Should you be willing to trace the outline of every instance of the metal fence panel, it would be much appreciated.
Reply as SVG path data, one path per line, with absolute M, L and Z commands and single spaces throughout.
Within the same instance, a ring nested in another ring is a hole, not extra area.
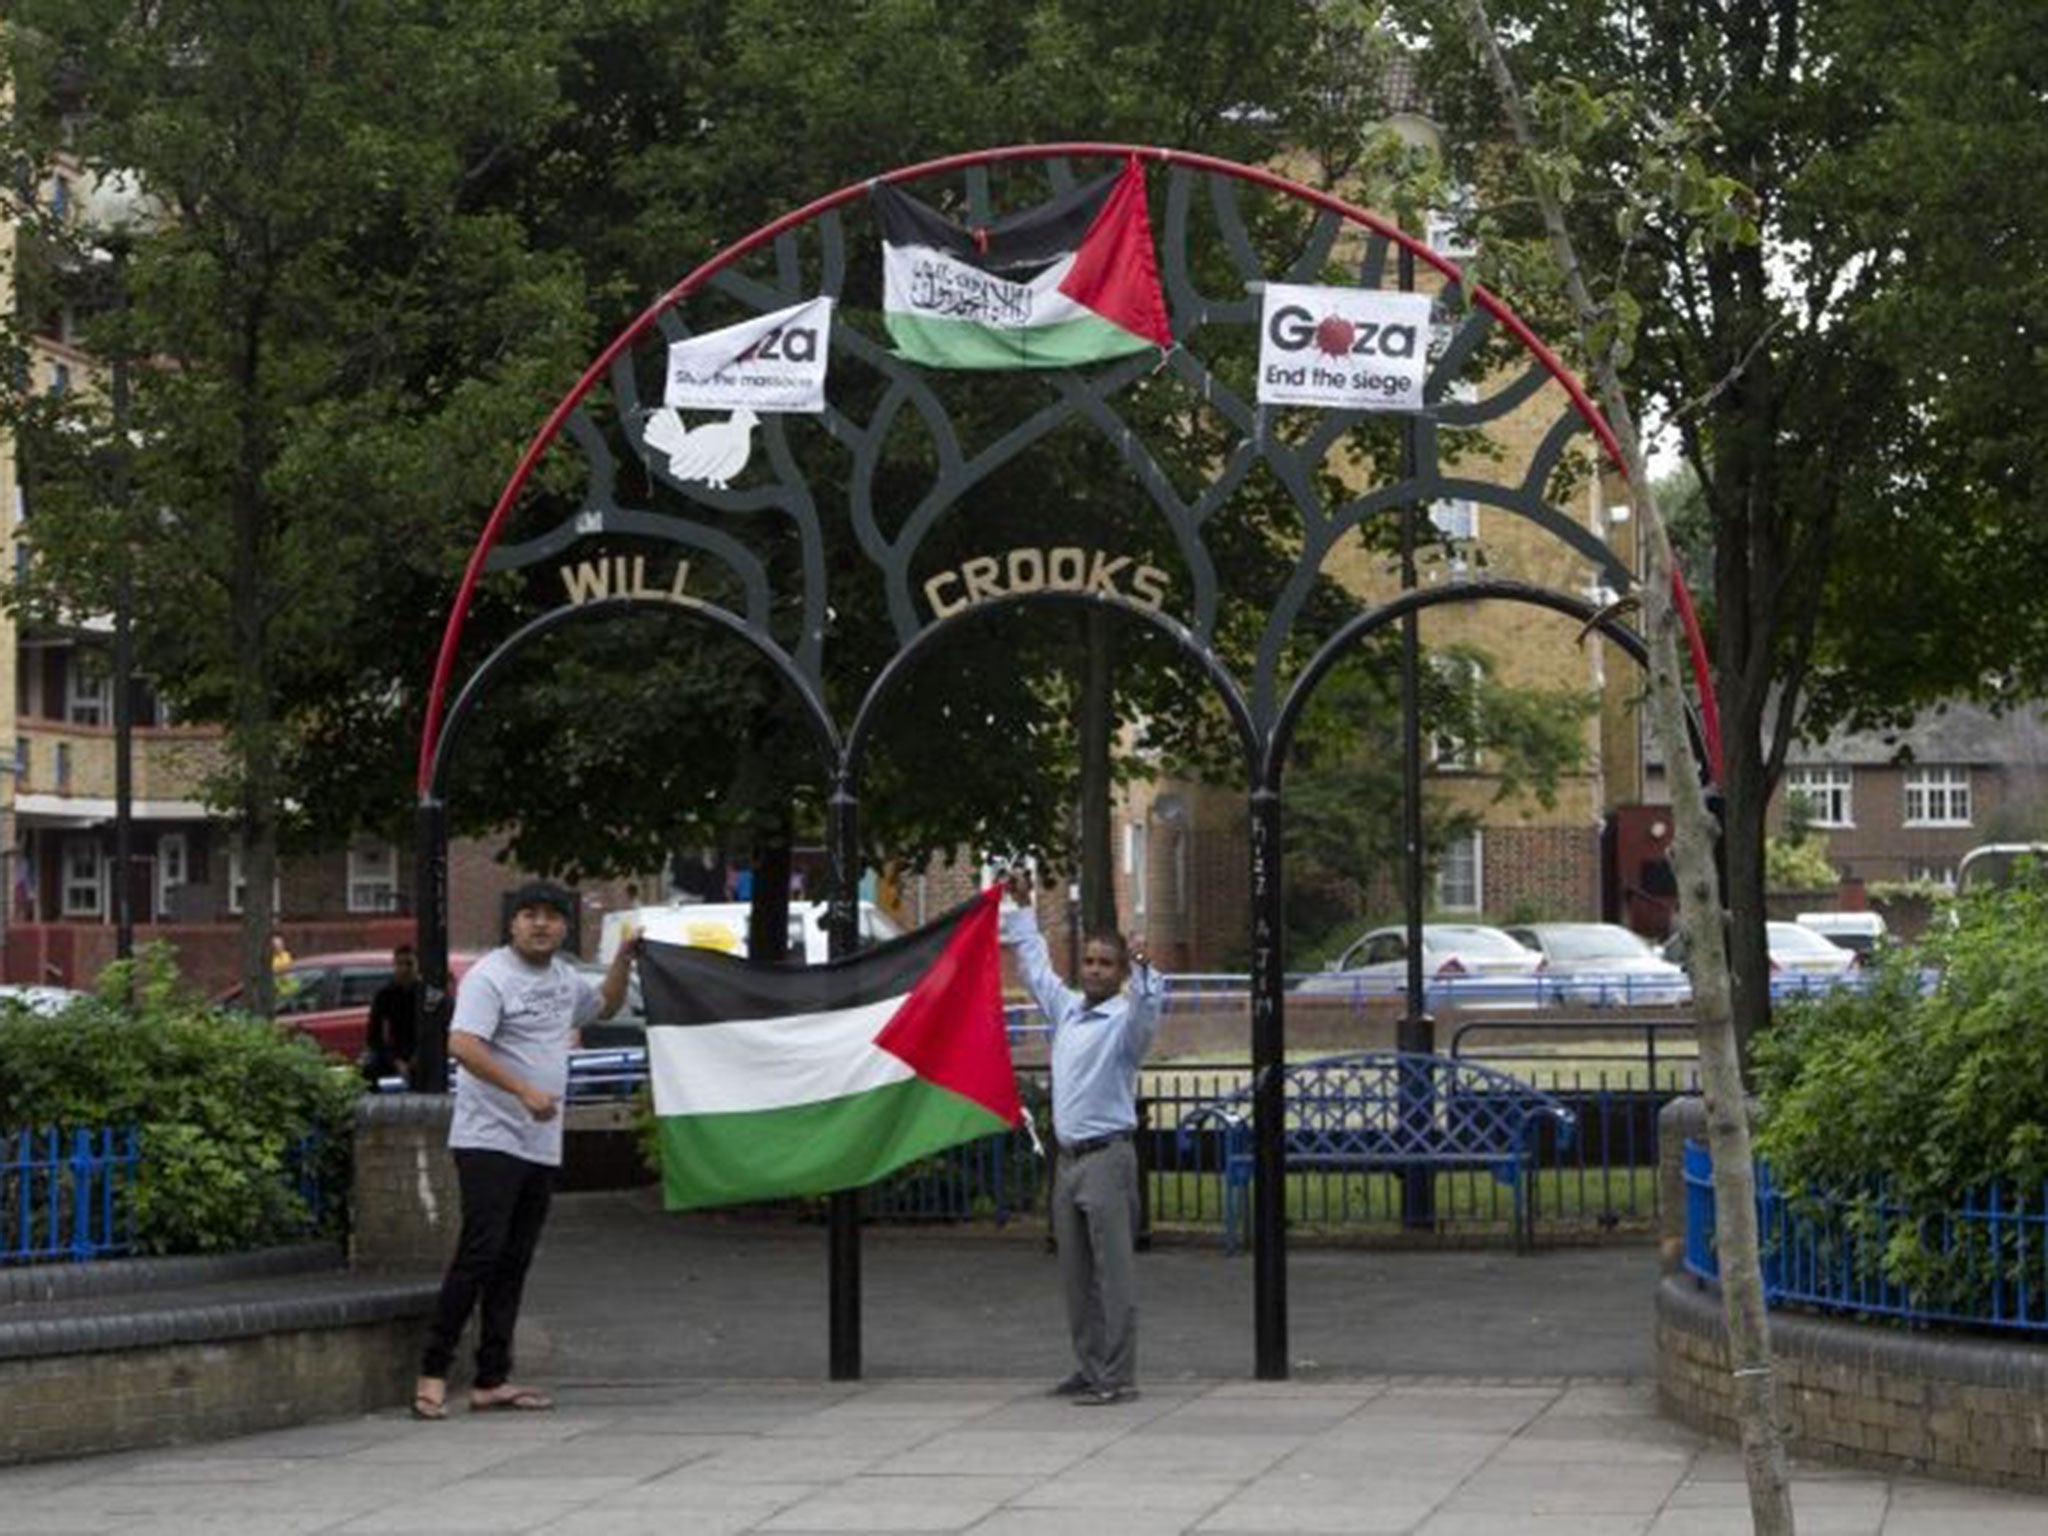
M 65 1130 L 42 1128 L 0 1133 L 0 1263 L 64 1260 L 78 1262 L 130 1252 L 133 1246 L 132 1194 L 137 1164 L 137 1136 L 133 1127 Z
M 1935 1217 L 1917 1217 L 1877 1186 L 1861 1199 L 1787 1192 L 1777 1186 L 1765 1161 L 1757 1161 L 1757 1195 L 1763 1276 L 1767 1303 L 1805 1306 L 1831 1312 L 1891 1317 L 1914 1323 L 1940 1322 L 2033 1333 L 2048 1332 L 2048 1185 L 2032 1199 L 1997 1184 L 1966 1194 L 1956 1207 Z M 1686 1192 L 1685 1265 L 1696 1277 L 1719 1282 L 1711 1159 L 1705 1144 L 1688 1139 L 1682 1159 Z M 1929 1256 L 1923 1283 L 1918 1286 L 1893 1278 L 1883 1262 L 1896 1234 L 1913 1223 Z

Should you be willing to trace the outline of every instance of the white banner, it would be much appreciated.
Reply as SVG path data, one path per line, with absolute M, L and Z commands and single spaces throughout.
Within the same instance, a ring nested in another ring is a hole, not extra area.
M 823 411 L 833 300 L 822 297 L 670 345 L 664 403 L 672 409 L 729 410 L 743 407 L 765 413 L 815 413 Z
M 1350 288 L 1271 284 L 1264 288 L 1257 400 L 1263 404 L 1303 405 L 1346 410 L 1412 411 L 1421 409 L 1429 352 L 1431 295 Z

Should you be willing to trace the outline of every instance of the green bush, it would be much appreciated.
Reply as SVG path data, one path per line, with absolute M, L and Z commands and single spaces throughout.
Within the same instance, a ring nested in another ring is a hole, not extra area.
M 1973 892 L 1957 902 L 1953 924 L 1938 924 L 1915 950 L 1897 951 L 1881 960 L 1868 993 L 1833 992 L 1784 1006 L 1775 1025 L 1757 1042 L 1758 1089 L 1763 1108 L 1758 1143 L 1781 1187 L 1848 1199 L 1850 1225 L 1875 1230 L 1877 1184 L 1901 1216 L 1886 1221 L 1885 1273 L 1896 1281 L 1953 1293 L 1971 1256 L 1940 1257 L 1941 1216 L 1996 1181 L 2034 1204 L 2048 1176 L 2048 878 L 2036 869 L 2006 889 Z M 1923 966 L 1939 977 L 1931 991 L 1923 988 Z
M 313 1231 L 338 1229 L 349 1174 L 350 1126 L 358 1078 L 323 1058 L 312 1044 L 247 1015 L 219 1012 L 180 990 L 168 949 L 152 946 L 133 964 L 109 967 L 97 995 L 47 1019 L 13 1006 L 0 1015 L 0 1131 L 135 1126 L 140 1157 L 131 1211 L 137 1247 L 147 1253 L 232 1251 L 300 1238 Z M 314 1202 L 301 1195 L 301 1159 L 312 1157 L 306 1181 Z

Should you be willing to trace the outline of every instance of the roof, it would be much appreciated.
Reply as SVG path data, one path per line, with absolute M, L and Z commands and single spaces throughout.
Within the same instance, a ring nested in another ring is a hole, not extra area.
M 2048 709 L 2034 703 L 2000 714 L 1979 703 L 1953 702 L 1925 711 L 1906 727 L 1871 731 L 1837 731 L 1820 743 L 1795 742 L 1787 753 L 1787 765 L 1889 766 L 1908 763 L 1966 765 L 2048 765 Z

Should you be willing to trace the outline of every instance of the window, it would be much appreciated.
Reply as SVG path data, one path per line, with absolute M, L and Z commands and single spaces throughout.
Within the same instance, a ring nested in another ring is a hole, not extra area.
M 276 977 L 276 1011 L 281 1016 L 299 1015 L 316 1012 L 335 1006 L 333 998 L 337 989 L 335 973 L 326 967 L 306 967 L 293 965 Z
M 1143 917 L 1148 911 L 1149 828 L 1145 822 L 1138 821 L 1127 823 L 1125 845 L 1125 871 L 1129 879 L 1131 910 L 1134 917 Z
M 18 736 L 15 745 L 14 770 L 18 786 L 25 787 L 29 784 L 31 777 L 32 754 L 30 737 Z
M 1476 238 L 1468 232 L 1472 211 L 1471 194 L 1462 187 L 1451 191 L 1448 207 L 1428 211 L 1425 216 L 1425 240 L 1431 249 L 1454 259 L 1463 259 L 1476 255 L 1478 248 Z
M 389 912 L 397 909 L 397 869 L 395 848 L 389 842 L 365 842 L 351 847 L 348 854 L 347 887 L 347 910 L 351 912 Z
M 1440 537 L 1460 541 L 1475 541 L 1478 537 L 1478 504 L 1470 499 L 1445 499 L 1432 502 L 1429 508 L 1429 519 Z
M 1432 369 L 1437 368 L 1455 340 L 1459 324 L 1449 320 L 1435 320 L 1431 327 L 1430 360 Z M 1447 379 L 1443 388 L 1443 400 L 1452 403 L 1471 403 L 1479 399 L 1479 386 L 1476 380 L 1460 374 Z M 1473 364 L 1469 357 L 1465 365 L 1468 370 Z
M 1436 907 L 1443 911 L 1480 911 L 1482 904 L 1482 833 L 1474 831 L 1453 837 L 1445 846 L 1440 857 L 1436 880 Z
M 1792 768 L 1786 773 L 1785 788 L 1788 804 L 1795 795 L 1802 802 L 1806 819 L 1812 826 L 1824 828 L 1845 828 L 1853 826 L 1852 780 L 1849 770 L 1840 768 Z
M 69 392 L 72 380 L 71 370 L 68 364 L 63 362 L 52 362 L 49 393 L 53 395 L 62 396 Z
M 1908 865 L 1908 879 L 1915 882 L 1931 884 L 1952 891 L 1956 885 L 1956 868 L 1953 863 L 1937 862 L 1915 862 Z
M 102 862 L 98 843 L 90 837 L 71 837 L 64 843 L 61 907 L 65 917 L 99 916 L 103 905 Z
M 354 967 L 341 969 L 336 1007 L 370 1006 L 379 990 L 392 982 L 394 975 L 392 965 L 386 964 L 379 967 Z
M 188 846 L 185 833 L 167 833 L 158 836 L 156 848 L 157 889 L 156 903 L 159 913 L 169 912 L 172 904 L 172 891 L 188 882 Z
M 1479 686 L 1483 673 L 1480 665 L 1472 656 L 1432 655 L 1429 662 L 1452 701 L 1446 705 L 1446 725 L 1431 732 L 1429 742 L 1430 761 L 1440 770 L 1471 771 L 1481 767 L 1481 755 L 1476 741 L 1465 733 L 1476 719 Z
M 103 659 L 90 653 L 74 652 L 66 669 L 66 720 L 71 724 L 96 726 L 109 723 L 111 716 L 111 679 Z
M 68 793 L 71 785 L 72 745 L 67 742 L 57 742 L 54 747 L 54 767 L 55 789 L 60 793 Z
M 247 891 L 245 859 L 242 847 L 238 841 L 229 845 L 228 854 L 228 910 L 231 915 L 239 915 L 244 911 Z M 276 916 L 282 914 L 281 882 L 274 876 L 272 892 L 272 914 Z
M 1906 774 L 1904 822 L 1908 826 L 1968 826 L 1971 822 L 1970 772 L 1965 768 L 1937 768 L 1914 768 Z

